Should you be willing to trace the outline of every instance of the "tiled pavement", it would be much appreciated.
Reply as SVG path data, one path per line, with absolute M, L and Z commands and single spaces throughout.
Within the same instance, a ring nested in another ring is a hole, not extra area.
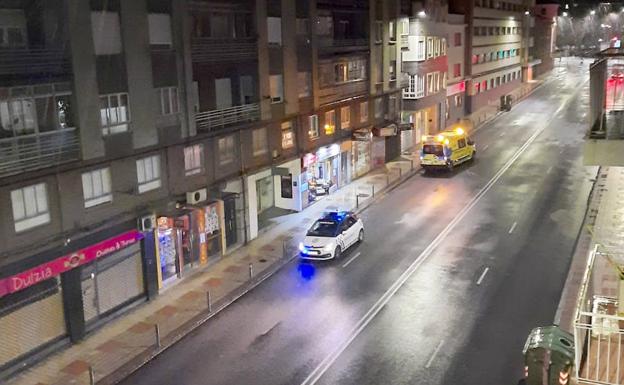
M 25 370 L 9 381 L 6 385 L 65 385 L 69 384 L 90 385 L 92 373 L 96 382 L 101 385 L 114 383 L 161 351 L 175 342 L 288 262 L 296 253 L 296 246 L 310 224 L 324 211 L 340 209 L 360 211 L 401 181 L 418 171 L 418 157 L 411 154 L 402 156 L 399 160 L 387 163 L 383 168 L 373 171 L 328 196 L 299 213 L 286 215 L 273 220 L 274 224 L 264 230 L 258 238 L 229 254 L 216 263 L 200 269 L 174 286 L 166 290 L 153 300 L 139 306 L 89 335 L 85 340 L 50 356 L 38 364 Z M 497 106 L 491 105 L 468 117 L 478 126 L 497 116 L 498 112 Z M 541 81 L 522 86 L 514 95 L 517 102 L 532 91 Z M 207 308 L 210 296 L 211 311 Z M 254 273 L 250 278 L 250 265 Z

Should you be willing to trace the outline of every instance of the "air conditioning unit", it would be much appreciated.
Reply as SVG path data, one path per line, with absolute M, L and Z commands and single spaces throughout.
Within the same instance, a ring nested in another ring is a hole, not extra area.
M 205 188 L 203 189 L 202 189 L 190 192 L 187 192 L 186 196 L 186 200 L 188 204 L 196 204 L 207 200 L 207 189 Z
M 139 224 L 138 224 L 141 231 L 150 231 L 156 228 L 157 223 L 156 220 L 156 216 L 154 215 L 147 215 L 149 216 L 144 216 L 139 219 Z

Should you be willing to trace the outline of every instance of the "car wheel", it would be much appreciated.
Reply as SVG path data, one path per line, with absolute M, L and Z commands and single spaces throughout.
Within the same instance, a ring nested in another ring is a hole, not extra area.
M 340 259 L 341 255 L 341 250 L 340 246 L 337 246 L 334 252 L 333 258 L 334 257 L 335 261 L 336 260 Z
M 362 228 L 359 232 L 358 238 L 358 242 L 361 243 L 363 242 L 364 238 L 364 232 Z

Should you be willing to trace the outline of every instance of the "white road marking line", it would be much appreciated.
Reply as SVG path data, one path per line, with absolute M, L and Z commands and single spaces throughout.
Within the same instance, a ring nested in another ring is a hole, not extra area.
M 432 355 L 426 365 L 425 368 L 429 368 L 433 362 L 437 355 L 444 343 L 444 339 L 443 341 L 442 339 L 434 351 Z
M 551 171 L 553 167 L 551 166 L 550 166 L 547 171 L 546 173 L 549 174 Z
M 462 209 L 458 214 L 435 238 L 397 279 L 353 327 L 344 341 L 336 346 L 316 367 L 303 381 L 300 385 L 312 385 L 316 383 L 344 351 L 366 327 L 421 265 L 432 253 L 437 246 L 453 231 L 456 226 L 493 186 L 526 150 L 531 143 L 542 133 L 554 118 L 555 114 L 540 128 L 536 130 L 503 166 L 477 193 Z M 575 93 L 568 97 L 557 111 L 557 113 L 577 94 Z
M 511 234 L 514 230 L 517 225 L 517 222 L 514 222 L 511 227 L 508 233 Z
M 361 252 L 358 252 L 341 266 L 344 268 L 348 266 L 348 265 L 361 255 Z
M 486 267 L 477 281 L 476 284 L 479 285 L 481 284 L 485 276 L 488 272 L 489 271 L 489 267 Z
M 489 146 L 490 145 L 486 145 L 483 147 L 483 151 L 485 151 Z

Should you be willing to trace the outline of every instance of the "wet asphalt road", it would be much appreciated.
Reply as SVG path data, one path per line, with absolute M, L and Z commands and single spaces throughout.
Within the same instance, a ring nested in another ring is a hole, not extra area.
M 293 262 L 122 383 L 127 385 L 264 384 L 270 385 L 353 384 L 517 384 L 523 369 L 521 350 L 530 329 L 553 322 L 595 169 L 582 167 L 582 138 L 585 127 L 588 98 L 587 68 L 574 64 L 567 69 L 556 69 L 551 78 L 524 101 L 474 134 L 479 158 L 449 175 L 414 176 L 362 214 L 366 230 L 366 241 L 349 251 L 341 261 L 308 265 Z

